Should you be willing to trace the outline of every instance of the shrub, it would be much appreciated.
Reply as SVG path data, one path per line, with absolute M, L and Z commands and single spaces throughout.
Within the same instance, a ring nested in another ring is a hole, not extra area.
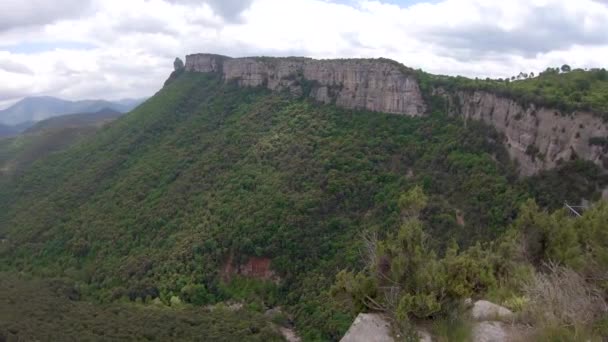
M 366 239 L 367 263 L 366 269 L 358 273 L 343 271 L 338 274 L 336 282 L 331 291 L 335 298 L 349 302 L 351 308 L 356 312 L 364 310 L 383 311 L 402 321 L 412 318 L 427 318 L 439 315 L 445 316 L 450 310 L 451 305 L 461 299 L 486 290 L 496 284 L 494 264 L 488 254 L 478 245 L 459 254 L 457 245 L 453 244 L 448 250 L 444 258 L 438 258 L 433 250 L 426 245 L 427 236 L 423 231 L 422 224 L 418 217 L 428 201 L 426 196 L 420 188 L 416 187 L 399 197 L 399 203 L 403 221 L 397 234 L 389 234 L 384 240 L 377 240 L 374 235 Z
M 581 275 L 569 268 L 550 263 L 546 265 L 547 272 L 543 273 L 536 273 L 531 281 L 524 286 L 524 292 L 530 300 L 528 307 L 528 313 L 538 324 L 546 326 L 579 327 L 588 326 L 603 315 L 608 309 L 600 291 L 592 285 L 586 282 Z

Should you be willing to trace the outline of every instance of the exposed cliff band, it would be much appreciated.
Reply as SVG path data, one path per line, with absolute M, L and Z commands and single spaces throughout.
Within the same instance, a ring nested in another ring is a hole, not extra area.
M 607 146 L 591 144 L 593 138 L 608 138 L 608 125 L 599 117 L 588 112 L 563 113 L 559 110 L 531 105 L 524 107 L 514 100 L 483 91 L 460 91 L 449 93 L 437 88 L 434 93 L 448 98 L 451 115 L 462 115 L 465 120 L 470 119 L 480 120 L 492 126 L 505 135 L 505 145 L 511 157 L 519 162 L 521 175 L 532 175 L 542 170 L 551 169 L 565 162 L 579 158 L 591 161 L 603 168 L 608 170 L 608 154 Z
M 242 86 L 264 86 L 272 90 L 288 90 L 295 93 L 301 93 L 306 83 L 311 97 L 322 103 L 333 103 L 340 107 L 414 116 L 425 115 L 427 108 L 414 72 L 394 61 L 381 59 L 314 60 L 309 58 L 263 58 L 257 57 L 237 58 L 208 54 L 194 54 L 186 56 L 185 67 L 187 71 L 220 73 L 225 81 L 235 81 Z M 592 139 L 606 139 L 608 135 L 608 125 L 600 118 L 590 113 L 581 112 L 565 114 L 559 110 L 531 105 L 524 107 L 515 100 L 480 91 L 467 91 L 447 92 L 442 89 L 434 89 L 433 94 L 447 99 L 449 104 L 448 111 L 453 115 L 461 115 L 466 119 L 481 120 L 493 126 L 506 137 L 506 146 L 512 158 L 518 161 L 522 175 L 531 175 L 541 170 L 554 168 L 562 162 L 578 158 L 591 161 L 608 170 L 608 146 L 604 144 L 591 144 Z
M 346 60 L 315 60 L 307 58 L 230 58 L 224 56 L 205 54 L 186 55 L 186 70 L 201 72 L 217 72 L 222 74 L 225 80 L 235 80 L 242 86 L 265 86 L 272 90 L 288 89 L 294 92 L 301 91 L 300 83 L 304 80 L 312 84 L 310 96 L 323 103 L 333 103 L 341 107 L 415 116 L 424 115 L 426 108 L 418 83 L 413 75 L 405 72 L 403 66 L 388 60 L 368 60 L 364 59 Z

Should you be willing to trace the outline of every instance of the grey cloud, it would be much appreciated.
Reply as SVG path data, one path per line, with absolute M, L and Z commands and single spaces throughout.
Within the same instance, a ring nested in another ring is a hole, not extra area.
M 240 14 L 252 4 L 253 0 L 207 0 L 206 2 L 211 6 L 216 13 L 220 14 L 224 18 L 233 20 L 237 18 Z
M 90 0 L 2 0 L 0 3 L 0 32 L 23 27 L 44 25 L 49 24 L 61 19 L 75 18 L 86 12 L 91 6 Z
M 173 35 L 177 33 L 176 31 L 171 29 L 166 22 L 157 18 L 144 17 L 140 18 L 125 18 L 117 25 L 113 28 L 118 31 L 126 33 L 135 33 L 162 34 Z
M 0 102 L 4 102 L 13 101 L 17 100 L 26 96 L 30 96 L 31 92 L 26 88 L 13 89 L 11 88 L 2 88 L 2 86 L 0 86 Z
M 0 60 L 0 69 L 8 72 L 22 74 L 32 75 L 33 71 L 26 66 L 20 63 L 14 61 L 8 60 Z
M 202 2 L 208 4 L 213 10 L 217 14 L 225 19 L 229 21 L 238 21 L 242 12 L 251 6 L 254 0 L 202 0 Z M 200 4 L 201 2 L 200 0 L 168 0 L 169 2 L 174 3 L 196 4 Z
M 566 49 L 574 45 L 602 45 L 608 43 L 608 18 L 599 14 L 572 13 L 561 7 L 538 7 L 526 18 L 521 26 L 511 30 L 502 29 L 493 22 L 480 23 L 456 29 L 445 28 L 435 28 L 422 34 L 428 41 L 439 46 L 453 57 L 462 60 L 468 60 L 482 58 L 489 54 L 502 53 L 516 53 L 528 57 L 532 57 L 539 53 L 544 53 L 556 50 Z M 584 23 L 591 21 L 601 26 L 590 30 L 585 27 Z M 485 13 L 484 16 L 490 18 L 496 18 L 497 13 Z

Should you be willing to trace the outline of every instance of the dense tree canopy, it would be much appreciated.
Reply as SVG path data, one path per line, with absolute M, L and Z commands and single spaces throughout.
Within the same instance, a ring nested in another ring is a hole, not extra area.
M 247 302 L 247 310 L 257 313 L 280 304 L 292 312 L 299 331 L 306 340 L 338 340 L 350 323 L 353 312 L 331 304 L 329 288 L 335 281 L 337 269 L 350 268 L 337 277 L 345 284 L 362 284 L 356 307 L 369 306 L 369 298 L 380 305 L 378 272 L 385 272 L 389 279 L 406 285 L 394 305 L 401 317 L 428 317 L 442 314 L 454 299 L 491 289 L 510 268 L 482 246 L 504 235 L 518 218 L 519 206 L 533 196 L 544 206 L 559 206 L 563 201 L 595 197 L 603 179 L 595 165 L 567 163 L 555 173 L 540 174 L 534 183 L 519 178 L 495 130 L 480 123 L 467 123 L 439 111 L 417 118 L 342 109 L 311 102 L 305 94 L 301 97 L 223 83 L 216 75 L 181 72 L 174 72 L 164 89 L 133 112 L 62 150 L 40 155 L 40 159 L 26 163 L 16 175 L 0 180 L 0 271 L 27 273 L 41 277 L 65 277 L 77 284 L 81 297 L 106 304 L 119 301 L 200 306 L 229 301 Z M 268 258 L 277 277 L 276 282 L 230 274 L 230 267 L 246 264 L 252 258 Z M 377 269 L 369 268 L 358 256 L 365 243 L 361 232 L 373 232 L 378 235 Z M 547 255 L 559 257 L 569 266 L 576 266 L 578 249 L 563 253 L 561 246 L 536 252 L 540 261 Z M 568 182 L 559 183 L 559 192 L 554 186 L 564 174 L 589 180 L 584 187 Z M 567 230 L 553 246 L 569 239 Z M 22 150 L 6 148 L 12 156 Z M 600 229 L 593 238 L 602 242 Z M 420 276 L 410 280 L 410 271 Z M 589 245 L 577 247 L 585 252 Z

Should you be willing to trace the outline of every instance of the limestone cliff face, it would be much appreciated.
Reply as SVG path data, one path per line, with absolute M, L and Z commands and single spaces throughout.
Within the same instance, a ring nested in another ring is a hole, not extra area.
M 287 89 L 295 93 L 302 93 L 302 82 L 307 82 L 311 85 L 310 96 L 323 103 L 333 103 L 341 107 L 415 116 L 423 115 L 427 109 L 415 77 L 407 72 L 407 69 L 387 60 L 315 60 L 307 58 L 235 58 L 206 54 L 186 55 L 186 70 L 200 72 L 219 72 L 227 82 L 233 80 L 244 86 L 264 86 L 272 90 Z
M 511 157 L 519 162 L 522 175 L 532 175 L 541 170 L 554 168 L 562 161 L 567 161 L 577 158 L 589 160 L 606 169 L 608 168 L 608 152 L 603 147 L 591 145 L 589 139 L 595 137 L 608 137 L 608 124 L 598 117 L 586 112 L 564 113 L 555 109 L 532 106 L 524 107 L 514 100 L 483 91 L 470 92 L 462 91 L 450 94 L 438 88 L 434 93 L 447 97 L 450 103 L 450 113 L 462 115 L 466 119 L 481 120 L 493 126 L 506 137 L 505 145 Z
M 315 60 L 308 58 L 236 58 L 207 54 L 194 54 L 186 57 L 186 70 L 197 72 L 213 72 L 221 74 L 225 81 L 236 81 L 239 85 L 251 87 L 263 86 L 273 90 L 287 90 L 300 95 L 306 86 L 310 91 L 310 96 L 323 103 L 332 103 L 345 108 L 360 109 L 413 116 L 424 115 L 427 108 L 417 81 L 411 71 L 395 62 L 383 59 Z M 433 94 L 445 97 L 449 103 L 448 111 L 454 115 L 462 115 L 465 120 L 472 119 L 483 121 L 493 126 L 506 137 L 505 145 L 511 157 L 519 162 L 522 175 L 532 175 L 539 171 L 556 167 L 560 162 L 580 158 L 592 161 L 608 170 L 608 148 L 591 145 L 589 139 L 595 137 L 608 138 L 608 125 L 596 116 L 586 112 L 562 113 L 558 110 L 531 105 L 524 107 L 514 100 L 487 92 L 458 91 L 449 93 L 442 89 L 435 89 Z

